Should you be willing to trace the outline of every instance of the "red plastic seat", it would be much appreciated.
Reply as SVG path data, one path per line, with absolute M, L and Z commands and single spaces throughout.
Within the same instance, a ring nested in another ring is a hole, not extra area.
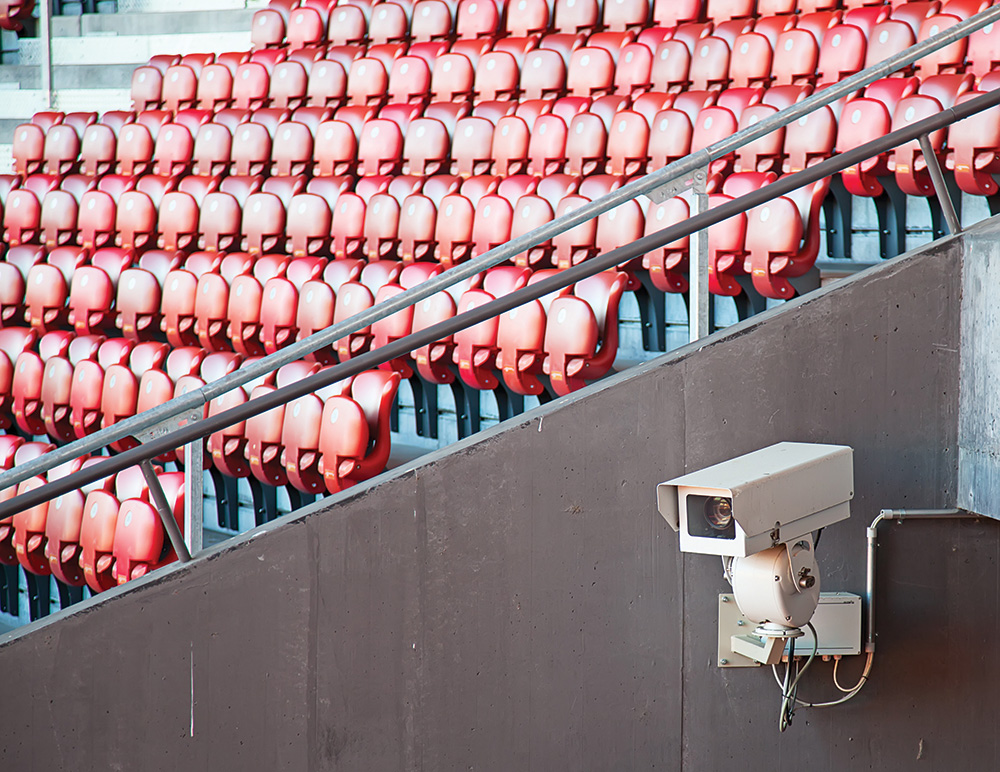
M 180 262 L 180 255 L 167 253 L 154 250 L 146 253 L 138 264 L 123 271 L 119 280 L 115 305 L 117 315 L 115 324 L 125 338 L 135 341 L 147 340 L 159 329 L 161 300 L 162 296 L 161 281 L 165 281 L 170 271 L 176 269 Z
M 894 172 L 896 182 L 904 194 L 912 196 L 933 196 L 934 190 L 922 148 L 915 139 L 896 147 L 887 165 L 890 171 Z M 939 102 L 932 97 L 921 95 L 913 95 L 901 99 L 896 106 L 892 118 L 892 130 L 901 129 L 913 123 L 940 113 L 942 108 Z M 940 130 L 929 134 L 929 140 L 939 163 L 943 163 L 945 154 L 944 145 L 947 131 Z
M 71 427 L 77 439 L 81 439 L 99 429 L 102 415 L 101 404 L 105 371 L 114 364 L 123 364 L 127 361 L 133 343 L 123 339 L 108 339 L 101 344 L 95 359 L 84 359 L 77 363 L 73 371 L 69 402 Z
M 746 232 L 747 264 L 755 288 L 765 297 L 786 299 L 794 296 L 795 291 L 788 279 L 804 275 L 814 265 L 819 249 L 819 211 L 829 186 L 829 178 L 806 186 L 769 202 L 749 212 Z
M 647 269 L 651 283 L 660 291 L 678 293 L 687 291 L 688 285 L 687 277 L 689 237 L 682 238 L 646 253 L 642 259 L 642 266 Z M 644 235 L 650 235 L 688 219 L 690 214 L 688 201 L 681 197 L 675 197 L 658 204 L 651 204 L 646 214 L 645 220 Z
M 336 306 L 334 313 L 334 324 L 339 323 L 371 307 L 380 288 L 396 280 L 401 269 L 401 264 L 389 261 L 381 261 L 374 263 L 369 263 L 362 271 L 358 281 L 345 282 L 337 292 Z M 335 345 L 339 359 L 342 362 L 368 350 L 373 338 L 370 325 L 337 341 Z
M 197 101 L 198 77 L 191 67 L 184 64 L 178 64 L 167 69 L 162 82 L 161 103 L 163 109 L 174 113 L 182 109 L 194 107 Z
M 229 349 L 229 340 L 226 334 L 229 317 L 227 316 L 231 283 L 239 276 L 250 273 L 253 263 L 252 258 L 244 253 L 228 253 L 219 265 L 219 273 L 205 271 L 198 278 L 193 312 L 194 316 L 194 330 L 202 347 L 214 351 L 225 351 Z
M 659 112 L 655 115 L 651 125 L 648 146 L 651 168 L 659 168 L 689 155 L 693 133 L 692 122 L 686 114 L 678 110 L 668 109 Z
M 447 268 L 470 257 L 472 250 L 472 232 L 474 220 L 474 206 L 468 198 L 458 194 L 452 194 L 443 198 L 438 209 L 438 216 L 435 231 L 435 239 L 437 243 L 435 258 Z
M 400 379 L 399 373 L 374 370 L 362 373 L 355 377 L 351 387 L 352 401 L 343 396 L 330 397 L 325 403 L 320 422 L 321 426 L 318 444 L 321 456 L 317 467 L 328 490 L 332 493 L 377 475 L 384 470 L 390 454 L 390 434 L 389 417 Z
M 413 42 L 418 43 L 442 40 L 446 40 L 450 37 L 453 27 L 453 14 L 450 5 L 442 0 L 419 0 L 413 6 L 410 32 Z
M 358 146 L 358 173 L 363 176 L 386 175 L 398 172 L 402 162 L 403 137 L 399 126 L 393 120 L 377 119 L 365 123 Z
M 265 66 L 259 62 L 250 61 L 240 65 L 237 69 L 233 82 L 231 106 L 236 109 L 249 110 L 255 110 L 267 106 L 270 87 L 270 77 Z
M 850 24 L 842 24 L 829 29 L 823 39 L 817 66 L 820 83 L 836 83 L 862 69 L 865 63 L 867 40 L 862 30 Z
M 75 240 L 77 227 L 78 209 L 78 202 L 70 193 L 60 190 L 56 190 L 47 194 L 42 203 L 39 225 L 41 233 L 41 239 L 47 248 L 52 248 L 71 243 Z
M 388 74 L 386 68 L 381 61 L 375 58 L 363 57 L 353 61 L 348 76 L 346 93 L 348 104 L 355 105 L 380 105 L 385 102 L 388 84 Z
M 832 110 L 828 105 L 788 125 L 785 132 L 784 147 L 785 160 L 783 164 L 783 171 L 788 172 L 799 171 L 832 155 L 834 149 L 838 131 L 837 122 Z
M 451 139 L 445 126 L 438 120 L 431 118 L 419 118 L 412 123 L 408 129 L 402 152 L 403 160 L 403 174 L 426 176 L 448 171 L 450 167 Z
M 58 247 L 50 252 L 45 263 L 34 264 L 29 271 L 26 283 L 25 304 L 26 309 L 25 318 L 40 334 L 62 327 L 66 322 L 67 314 L 66 301 L 69 291 L 69 284 L 75 271 L 86 262 L 86 253 L 76 247 Z
M 528 125 L 522 118 L 515 116 L 505 116 L 498 121 L 493 135 L 491 153 L 494 163 L 494 173 L 503 176 L 518 174 L 526 170 L 528 163 L 528 155 L 531 136 Z
M 12 326 L 23 319 L 26 283 L 28 274 L 32 266 L 43 261 L 45 257 L 45 249 L 36 245 L 22 245 L 9 248 L 0 264 L 0 327 Z
M 282 445 L 282 427 L 285 409 L 284 404 L 271 410 L 248 418 L 245 425 L 245 435 L 247 439 L 246 454 L 252 476 L 261 482 L 270 485 L 285 485 L 288 481 L 284 466 L 281 461 Z M 299 361 L 284 366 L 278 370 L 275 385 L 279 388 L 289 385 L 316 372 L 319 368 L 319 364 Z M 274 390 L 275 386 L 267 385 L 258 385 L 253 388 L 250 396 L 251 400 Z
M 891 129 L 891 117 L 884 104 L 874 99 L 856 99 L 848 103 L 843 110 L 838 128 L 836 147 L 837 152 L 843 152 L 889 133 Z M 872 197 L 881 194 L 883 188 L 877 177 L 888 175 L 887 158 L 882 154 L 843 171 L 841 177 L 845 187 L 853 195 Z
M 349 192 L 341 195 L 337 200 L 332 212 L 332 236 L 331 251 L 336 259 L 353 258 L 360 256 L 364 242 L 364 227 L 366 208 L 365 201 L 358 195 Z
M 998 191 L 998 186 L 992 175 L 1000 172 L 1000 108 L 994 107 L 953 124 L 948 131 L 947 145 L 949 149 L 946 166 L 954 172 L 955 181 L 960 189 L 972 195 L 995 195 Z M 979 92 L 970 92 L 958 98 L 960 103 L 979 96 Z
M 597 232 L 597 219 L 591 219 L 553 237 L 554 255 L 554 261 L 561 270 L 576 264 L 596 254 L 597 250 L 595 241 Z M 565 197 L 560 201 L 555 213 L 556 218 L 566 215 L 590 201 L 587 197 L 576 195 L 570 195 Z
M 62 583 L 72 586 L 85 586 L 84 571 L 80 564 L 81 552 L 80 542 L 85 511 L 84 506 L 86 497 L 90 492 L 100 489 L 106 490 L 114 482 L 108 478 L 84 486 L 79 490 L 72 491 L 54 499 L 49 505 L 46 519 L 44 555 L 48 562 L 51 573 Z M 106 461 L 104 457 L 87 458 L 83 463 L 82 468 Z
M 129 356 L 128 366 L 121 364 L 113 364 L 105 370 L 101 400 L 102 427 L 106 428 L 137 413 L 140 380 L 146 372 L 162 369 L 169 350 L 167 344 L 149 341 L 137 344 Z M 115 450 L 121 452 L 137 445 L 137 441 L 130 438 L 126 438 L 111 444 Z
M 964 72 L 965 67 L 968 44 L 968 38 L 961 38 L 954 42 L 918 60 L 915 64 L 915 72 L 923 80 L 934 75 Z M 940 33 L 961 21 L 960 18 L 942 13 L 926 19 L 921 25 L 917 40 L 921 42 Z
M 477 2 L 477 0 L 461 0 L 458 5 L 455 29 L 457 39 L 492 38 L 497 34 L 500 28 L 500 11 L 495 3 L 485 2 Z
M 112 554 L 114 561 L 112 576 L 120 586 L 130 580 L 137 579 L 156 569 L 176 560 L 176 554 L 168 539 L 156 508 L 146 499 L 131 498 L 122 501 L 113 537 Z M 181 531 L 184 527 L 184 472 L 166 472 L 157 476 L 170 509 Z
M 793 85 L 808 84 L 814 82 L 819 56 L 819 46 L 815 38 L 808 30 L 797 28 L 782 33 L 778 38 L 774 51 L 772 66 L 773 84 L 778 85 Z
M 158 68 L 148 66 L 136 68 L 132 76 L 130 93 L 133 110 L 140 111 L 159 109 L 162 99 L 163 75 Z
M 69 294 L 69 308 L 68 321 L 77 335 L 98 334 L 104 327 L 109 327 L 114 318 L 111 314 L 114 306 L 118 282 L 122 272 L 131 264 L 132 256 L 128 251 L 111 248 L 97 250 L 90 260 L 90 265 L 79 266 L 73 273 Z

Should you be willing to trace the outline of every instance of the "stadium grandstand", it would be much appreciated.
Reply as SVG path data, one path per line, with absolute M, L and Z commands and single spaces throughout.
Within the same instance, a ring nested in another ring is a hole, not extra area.
M 201 768 L 411 770 L 712 769 L 1000 769 L 993 647 L 1000 594 L 999 314 L 991 297 L 1000 266 L 1000 4 L 971 0 L 0 0 L 0 684 L 0 770 Z M 796 725 L 782 735 L 797 696 L 765 667 L 726 670 L 719 596 L 730 589 L 715 560 L 684 554 L 657 510 L 657 483 L 784 440 L 852 446 L 856 465 L 851 520 L 822 531 L 823 590 L 865 594 L 867 644 L 804 666 Z

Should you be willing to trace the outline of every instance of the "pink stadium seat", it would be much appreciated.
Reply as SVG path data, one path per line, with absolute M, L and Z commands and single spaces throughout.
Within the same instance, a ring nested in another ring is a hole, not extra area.
M 145 499 L 132 498 L 122 501 L 113 537 L 112 554 L 114 561 L 112 575 L 119 585 L 131 580 L 140 578 L 149 572 L 176 560 L 176 554 L 168 539 L 155 506 Z M 182 531 L 184 518 L 184 472 L 168 472 L 157 475 L 172 513 Z
M 228 323 L 226 334 L 235 352 L 244 356 L 261 356 L 264 352 L 264 346 L 260 338 L 261 328 L 260 318 L 263 295 L 263 286 L 272 279 L 284 276 L 288 263 L 288 258 L 283 255 L 270 254 L 259 257 L 254 263 L 251 273 L 245 273 L 234 276 L 230 284 L 226 314 Z
M 690 63 L 689 76 L 692 88 L 701 90 L 725 88 L 729 82 L 730 58 L 730 45 L 724 40 L 718 37 L 708 36 L 698 41 Z
M 814 265 L 819 249 L 819 211 L 829 185 L 828 179 L 807 186 L 770 202 L 749 212 L 746 239 L 748 272 L 757 291 L 768 298 L 790 298 L 796 292 L 787 279 L 804 275 Z
M 995 107 L 953 124 L 948 131 L 947 145 L 949 149 L 947 167 L 954 171 L 955 181 L 959 188 L 968 194 L 992 196 L 998 192 L 998 187 L 993 175 L 1000 171 L 1000 108 Z M 970 92 L 958 98 L 959 103 L 978 96 L 978 92 Z
M 253 416 L 246 421 L 245 432 L 247 440 L 246 452 L 252 476 L 264 484 L 273 485 L 286 485 L 288 480 L 284 465 L 281 460 L 282 446 L 282 429 L 285 407 L 280 406 L 267 412 Z M 319 368 L 318 364 L 299 361 L 286 365 L 279 369 L 276 378 L 276 385 L 279 389 L 316 372 Z M 266 385 L 257 385 L 251 392 L 251 400 L 274 390 L 276 386 Z
M 415 43 L 443 40 L 447 40 L 451 34 L 453 26 L 452 12 L 448 4 L 440 0 L 419 0 L 413 7 L 413 12 L 410 31 L 412 39 Z
M 438 216 L 435 231 L 435 239 L 437 243 L 435 259 L 447 268 L 470 257 L 473 245 L 472 236 L 475 209 L 471 201 L 462 195 L 452 194 L 443 198 L 438 209 Z
M 494 37 L 500 29 L 500 13 L 498 7 L 493 3 L 474 0 L 462 0 L 458 5 L 455 30 L 457 38 L 464 39 Z
M 645 116 L 625 109 L 615 115 L 608 137 L 607 153 L 608 157 L 608 172 L 617 176 L 631 177 L 645 170 L 649 159 L 648 147 L 650 135 L 650 128 Z
M 372 477 L 384 470 L 390 451 L 390 437 L 389 416 L 400 379 L 398 373 L 381 370 L 363 372 L 354 379 L 351 389 L 352 404 L 343 396 L 334 396 L 327 400 L 322 414 L 319 447 L 321 455 L 318 469 L 328 490 L 332 493 Z
M 942 48 L 917 61 L 915 65 L 916 73 L 922 80 L 935 75 L 941 74 L 958 73 L 964 71 L 969 38 L 962 38 Z M 958 17 L 942 13 L 928 18 L 922 23 L 917 38 L 918 42 L 925 40 L 945 30 L 962 20 Z
M 814 36 L 808 30 L 796 28 L 782 33 L 779 37 L 775 46 L 772 67 L 773 84 L 778 85 L 797 85 L 810 83 L 814 80 L 819 58 L 819 47 Z
M 74 174 L 79 168 L 80 158 L 80 135 L 72 126 L 61 124 L 50 128 L 45 137 L 43 155 L 43 165 L 46 173 L 58 175 Z
M 205 271 L 198 278 L 193 312 L 194 316 L 194 330 L 202 347 L 214 351 L 225 351 L 230 348 L 227 334 L 228 317 L 227 315 L 231 283 L 239 276 L 250 273 L 253 263 L 252 258 L 247 254 L 234 252 L 224 256 L 220 264 L 218 273 Z
M 648 147 L 651 168 L 659 168 L 684 157 L 690 152 L 693 130 L 692 121 L 683 111 L 668 109 L 659 112 L 655 115 L 651 124 Z
M 182 254 L 151 250 L 143 255 L 139 263 L 124 270 L 119 278 L 115 306 L 117 314 L 115 325 L 121 332 L 122 336 L 136 342 L 149 339 L 159 328 L 162 285 L 170 271 L 179 267 Z
M 44 554 L 48 561 L 51 572 L 60 582 L 72 586 L 85 586 L 84 570 L 80 563 L 81 553 L 80 543 L 85 511 L 84 506 L 86 497 L 93 491 L 110 487 L 113 481 L 108 478 L 87 485 L 56 498 L 50 504 L 46 521 Z M 81 467 L 91 466 L 106 460 L 103 456 L 85 459 Z
M 661 42 L 655 52 L 651 69 L 650 81 L 654 91 L 669 93 L 675 93 L 685 90 L 690 82 L 689 77 L 691 54 L 687 46 L 681 41 L 672 39 Z
M 472 98 L 475 71 L 472 64 L 466 56 L 456 53 L 448 53 L 441 56 L 435 63 L 431 83 L 431 98 L 435 101 L 452 101 Z
M 402 162 L 403 136 L 399 126 L 394 121 L 383 119 L 375 119 L 364 124 L 358 146 L 358 173 L 363 176 L 387 175 L 399 172 Z
M 118 283 L 122 272 L 130 266 L 133 256 L 128 251 L 110 248 L 97 250 L 90 260 L 90 265 L 80 266 L 74 271 L 71 282 L 68 301 L 69 308 L 68 321 L 78 335 L 98 334 L 105 328 L 110 328 L 114 318 L 111 314 L 114 306 Z

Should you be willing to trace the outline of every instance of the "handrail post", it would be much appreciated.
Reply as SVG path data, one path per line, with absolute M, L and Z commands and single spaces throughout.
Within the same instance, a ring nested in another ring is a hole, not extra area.
M 46 109 L 51 109 L 54 104 L 54 97 L 52 81 L 52 51 L 51 38 L 52 0 L 42 0 L 40 7 L 40 29 L 42 62 L 41 63 L 41 88 L 43 92 Z
M 918 139 L 919 144 L 929 172 L 935 192 L 951 235 L 962 232 L 962 227 L 941 169 L 938 159 L 927 134 L 923 134 Z
M 184 536 L 192 554 L 196 554 L 202 550 L 204 531 L 203 525 L 204 515 L 204 447 L 202 439 L 184 446 L 184 460 L 185 532 Z
M 691 234 L 689 241 L 689 340 L 693 342 L 710 335 L 709 257 L 708 230 L 704 229 Z M 707 169 L 699 169 L 693 176 L 693 184 L 692 188 L 696 215 L 708 212 L 709 202 L 707 191 Z

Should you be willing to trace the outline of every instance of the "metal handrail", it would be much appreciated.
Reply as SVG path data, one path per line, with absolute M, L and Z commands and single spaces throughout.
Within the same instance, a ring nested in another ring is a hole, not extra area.
M 797 173 L 785 176 L 759 189 L 638 240 L 577 264 L 512 293 L 317 373 L 297 382 L 200 421 L 190 424 L 96 464 L 0 503 L 0 519 L 25 510 L 218 431 L 224 428 L 377 366 L 422 346 L 443 338 L 607 269 L 621 264 L 804 186 L 823 179 L 901 144 L 919 138 L 1000 103 L 1000 88 L 972 99 L 846 152 L 837 155 Z
M 846 96 L 989 24 L 1000 20 L 1000 4 L 983 11 L 908 49 L 820 91 L 706 148 L 633 181 L 546 224 L 398 294 L 354 316 L 243 367 L 230 374 L 137 415 L 130 417 L 0 474 L 0 491 L 66 462 L 101 449 L 123 438 L 141 435 L 174 419 L 200 409 L 216 397 L 268 374 L 287 364 L 363 329 L 434 294 L 508 260 L 549 239 L 641 195 L 649 195 L 677 180 L 685 178 L 709 164 L 819 108 Z

